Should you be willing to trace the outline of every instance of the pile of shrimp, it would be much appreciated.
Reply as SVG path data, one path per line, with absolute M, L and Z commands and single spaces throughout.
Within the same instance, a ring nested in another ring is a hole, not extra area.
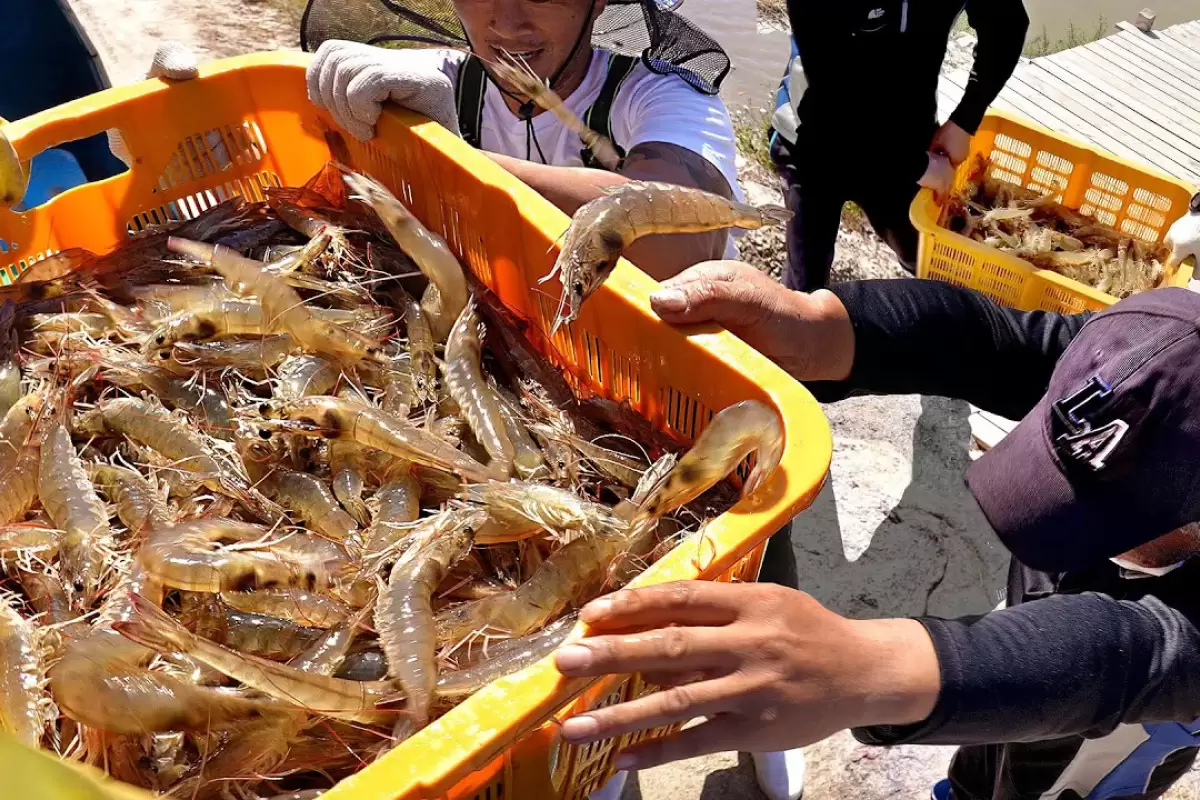
M 693 544 L 704 559 L 703 523 L 761 486 L 779 464 L 782 433 L 776 413 L 750 400 L 720 411 L 689 449 L 651 426 L 626 404 L 577 394 L 547 356 L 549 344 L 473 279 L 446 244 L 373 179 L 330 164 L 304 187 L 272 189 L 263 203 L 230 200 L 187 222 L 142 232 L 108 255 L 69 250 L 38 263 L 2 294 L 0 317 L 0 728 L 23 741 L 99 767 L 120 781 L 185 798 L 313 797 L 380 756 L 475 691 L 546 656 L 566 638 L 581 604 L 619 587 L 672 547 Z M 739 491 L 728 477 L 751 454 L 755 465 Z
M 1116 297 L 1122 298 L 1158 287 L 1170 273 L 1169 248 L 1162 244 L 1143 241 L 1098 224 L 1094 219 L 1055 202 L 1053 198 L 988 176 L 990 161 L 977 153 L 971 163 L 968 178 L 946 205 L 945 226 L 963 235 L 1019 257 L 1042 269 L 1047 269 Z

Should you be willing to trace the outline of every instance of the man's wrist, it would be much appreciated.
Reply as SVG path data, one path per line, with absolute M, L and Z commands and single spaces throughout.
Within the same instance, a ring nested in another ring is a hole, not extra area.
M 846 308 L 840 299 L 832 292 L 822 289 L 807 295 L 795 293 L 795 315 L 800 322 L 803 335 L 812 342 L 820 343 L 820 347 L 812 347 L 812 362 L 806 366 L 805 375 L 794 375 L 800 381 L 843 381 L 850 377 L 854 361 L 855 335 L 852 321 Z
M 858 676 L 860 687 L 858 720 L 852 727 L 867 727 L 879 725 L 903 725 L 921 722 L 931 715 L 938 701 L 941 685 L 939 664 L 932 639 L 920 622 L 908 619 L 853 621 L 858 640 L 856 645 L 864 660 L 864 669 Z

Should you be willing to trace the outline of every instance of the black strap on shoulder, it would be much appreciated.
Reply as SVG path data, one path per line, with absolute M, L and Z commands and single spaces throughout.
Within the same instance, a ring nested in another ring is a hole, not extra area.
M 481 132 L 485 90 L 488 78 L 485 70 L 478 58 L 469 55 L 460 67 L 456 90 L 456 107 L 460 130 L 463 138 L 470 145 L 478 149 L 481 145 Z
M 609 60 L 605 81 L 596 100 L 586 113 L 583 120 L 590 129 L 612 141 L 612 129 L 611 112 L 618 92 L 640 61 L 638 57 L 620 54 L 611 54 Z M 585 167 L 602 168 L 589 147 L 584 147 L 580 153 Z M 625 152 L 613 142 L 614 146 L 621 158 L 625 157 Z

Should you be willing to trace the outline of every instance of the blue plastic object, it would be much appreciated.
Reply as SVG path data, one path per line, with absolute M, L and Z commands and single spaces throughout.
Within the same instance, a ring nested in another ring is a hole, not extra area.
M 95 51 L 65 0 L 0 0 L 0 51 L 5 55 L 0 61 L 0 117 L 15 120 L 109 88 L 110 83 Z M 97 181 L 123 172 L 126 167 L 109 152 L 106 137 L 102 134 L 76 142 L 64 143 L 59 147 L 70 152 L 89 181 Z
M 62 192 L 74 187 L 88 182 L 87 178 L 74 155 L 64 149 L 54 148 L 38 155 L 31 162 L 29 183 L 23 202 L 14 210 L 21 212 L 43 204 Z

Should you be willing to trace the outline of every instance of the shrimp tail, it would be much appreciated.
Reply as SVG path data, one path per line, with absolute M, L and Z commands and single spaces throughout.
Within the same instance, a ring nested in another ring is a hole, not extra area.
M 124 636 L 134 642 L 160 652 L 175 652 L 186 653 L 194 648 L 195 636 L 157 606 L 139 594 L 131 593 L 130 600 L 133 613 L 125 619 L 114 622 L 112 627 Z
M 781 225 L 790 221 L 794 216 L 794 212 L 784 207 L 773 205 L 769 205 L 754 208 L 762 216 L 763 226 L 774 225 Z

